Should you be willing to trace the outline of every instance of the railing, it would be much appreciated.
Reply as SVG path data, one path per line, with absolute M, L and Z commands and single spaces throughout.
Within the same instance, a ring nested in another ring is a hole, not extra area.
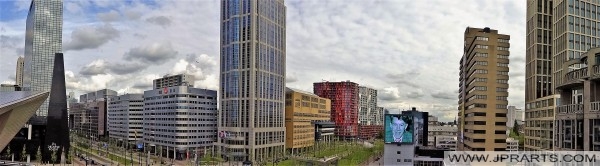
M 574 114 L 583 113 L 583 104 L 567 104 L 569 105 L 565 105 L 559 106 L 557 108 L 557 112 L 560 114 L 571 114 L 576 113 Z
M 591 102 L 591 107 L 590 111 L 594 112 L 596 111 L 600 111 L 600 101 L 595 101 L 597 102 Z
M 564 77 L 564 84 L 574 83 L 576 82 L 580 82 L 580 79 L 588 76 L 587 67 L 585 68 L 583 68 L 572 71 L 567 73 Z

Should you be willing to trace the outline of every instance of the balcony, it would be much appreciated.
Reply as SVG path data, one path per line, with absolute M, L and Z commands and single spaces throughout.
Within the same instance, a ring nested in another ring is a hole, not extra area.
M 565 89 L 570 88 L 574 86 L 578 86 L 582 85 L 583 81 L 581 79 L 588 77 L 588 73 L 587 68 L 586 66 L 585 68 L 583 68 L 571 71 L 564 75 L 563 80 L 562 84 L 557 88 Z
M 593 67 L 592 65 L 592 70 L 590 74 L 591 78 L 594 79 L 600 79 L 600 65 L 594 65 Z
M 600 101 L 594 101 L 596 102 L 591 102 L 591 107 L 590 111 L 593 112 L 599 112 L 600 110 Z
M 583 113 L 583 104 L 567 104 L 569 105 L 565 105 L 557 106 L 557 113 L 560 114 L 579 114 Z

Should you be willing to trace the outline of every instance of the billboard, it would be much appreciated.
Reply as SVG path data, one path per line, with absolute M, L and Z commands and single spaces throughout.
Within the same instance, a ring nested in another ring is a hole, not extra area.
M 385 143 L 413 143 L 414 129 L 413 115 L 391 114 L 386 114 L 384 118 L 385 138 Z

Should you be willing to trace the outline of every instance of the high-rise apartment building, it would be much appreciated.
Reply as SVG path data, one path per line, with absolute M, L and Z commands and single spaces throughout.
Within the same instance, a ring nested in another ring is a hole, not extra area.
M 23 57 L 19 57 L 17 60 L 16 72 L 15 77 L 15 84 L 21 87 L 23 86 L 23 75 L 24 63 L 24 59 Z
M 284 121 L 286 42 L 286 7 L 283 0 L 271 0 L 267 1 L 251 0 L 230 1 L 226 0 L 221 0 L 221 16 L 220 21 L 221 25 L 220 64 L 220 107 L 218 123 L 220 133 L 225 133 L 216 143 L 225 159 L 232 161 L 246 161 L 253 162 L 259 159 L 273 158 L 283 153 L 285 149 L 285 128 Z
M 148 149 L 157 154 L 163 154 L 170 158 L 181 160 L 193 158 L 195 154 L 202 152 L 213 145 L 217 137 L 217 91 L 204 89 L 194 88 L 190 86 L 180 85 L 145 91 L 144 94 L 143 113 L 143 142 Z M 138 135 L 142 135 L 142 133 L 137 133 Z M 135 142 L 138 144 L 142 142 Z
M 118 144 L 126 143 L 134 144 L 138 141 L 141 141 L 143 136 L 143 124 L 144 112 L 143 114 L 144 99 L 143 94 L 123 94 L 125 95 L 113 96 L 109 97 L 108 110 L 108 116 L 109 134 L 110 138 L 115 141 L 113 142 L 124 141 Z
M 370 125 L 374 122 L 374 118 L 375 120 L 374 114 L 376 114 L 377 108 L 377 90 L 367 87 L 363 86 L 359 86 L 359 124 L 362 125 Z
M 321 97 L 331 99 L 331 119 L 335 124 L 336 128 L 335 130 L 335 134 L 340 137 L 347 138 L 354 138 L 358 137 L 358 133 L 359 125 L 358 127 L 359 99 L 359 88 L 358 84 L 353 82 L 347 81 L 341 82 L 318 82 L 313 84 L 314 94 Z
M 331 108 L 331 100 L 319 97 L 312 93 L 290 88 L 286 88 L 285 126 L 286 126 L 286 147 L 292 154 L 296 154 L 302 151 L 308 151 L 315 143 L 315 135 L 326 129 L 317 129 L 315 125 L 318 122 L 329 122 L 331 114 L 330 110 Z M 325 131 L 324 133 L 329 131 Z
M 458 150 L 477 151 L 504 151 L 506 148 L 507 129 L 506 125 L 507 121 L 508 88 L 509 70 L 508 66 L 509 60 L 509 45 L 510 36 L 501 34 L 497 31 L 486 27 L 482 29 L 469 27 L 465 29 L 464 40 L 464 53 L 460 61 L 459 106 L 459 112 L 460 118 Z
M 153 89 L 160 89 L 166 87 L 177 86 L 181 85 L 188 86 L 193 86 L 193 83 L 194 79 L 192 75 L 186 74 L 179 74 L 177 75 L 166 75 L 161 78 L 153 80 Z
M 62 35 L 63 13 L 63 0 L 32 0 L 26 22 L 26 31 L 24 53 L 23 84 L 24 90 L 39 91 L 50 91 L 52 79 L 55 54 L 62 52 Z M 48 113 L 48 99 L 42 105 L 36 113 L 38 117 L 32 122 L 46 123 L 46 117 Z
M 553 133 L 554 110 L 555 102 L 559 95 L 554 95 L 552 58 L 554 50 L 564 49 L 567 43 L 561 42 L 554 44 L 553 40 L 557 33 L 553 33 L 553 23 L 555 22 L 553 15 L 554 10 L 566 11 L 559 8 L 554 8 L 553 0 L 527 0 L 526 37 L 526 72 L 525 97 L 526 107 L 525 105 L 526 123 L 524 126 L 525 135 L 524 150 L 528 151 L 545 150 L 553 150 Z M 515 124 L 510 122 L 509 125 Z
M 384 110 L 380 107 L 377 107 L 377 90 L 364 86 L 359 86 L 359 137 L 362 139 L 368 139 L 376 137 L 383 129 L 383 122 L 380 123 L 376 120 L 383 120 L 383 113 L 378 112 Z

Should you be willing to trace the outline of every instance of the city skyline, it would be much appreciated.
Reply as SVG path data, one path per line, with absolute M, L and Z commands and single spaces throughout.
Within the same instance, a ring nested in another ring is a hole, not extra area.
M 428 10 L 430 2 L 381 1 L 375 2 L 351 1 L 329 1 L 321 4 L 317 1 L 288 1 L 287 5 L 287 86 L 312 92 L 312 83 L 323 80 L 334 81 L 348 80 L 377 89 L 380 105 L 389 109 L 416 107 L 439 117 L 441 121 L 452 121 L 456 115 L 458 83 L 458 64 L 462 53 L 464 27 L 490 27 L 511 37 L 509 104 L 523 109 L 524 103 L 525 16 L 525 2 L 504 2 L 500 5 L 496 2 L 442 2 Z M 121 92 L 137 93 L 151 88 L 151 80 L 167 74 L 176 74 L 189 69 L 198 80 L 193 84 L 200 88 L 218 89 L 219 37 L 219 1 L 161 1 L 157 2 L 111 1 L 90 2 L 86 1 L 65 1 L 64 11 L 63 50 L 65 56 L 65 65 L 68 91 L 75 91 L 78 95 L 107 87 Z M 30 1 L 0 1 L 0 28 L 0 83 L 13 83 L 17 58 L 23 54 L 25 19 Z

